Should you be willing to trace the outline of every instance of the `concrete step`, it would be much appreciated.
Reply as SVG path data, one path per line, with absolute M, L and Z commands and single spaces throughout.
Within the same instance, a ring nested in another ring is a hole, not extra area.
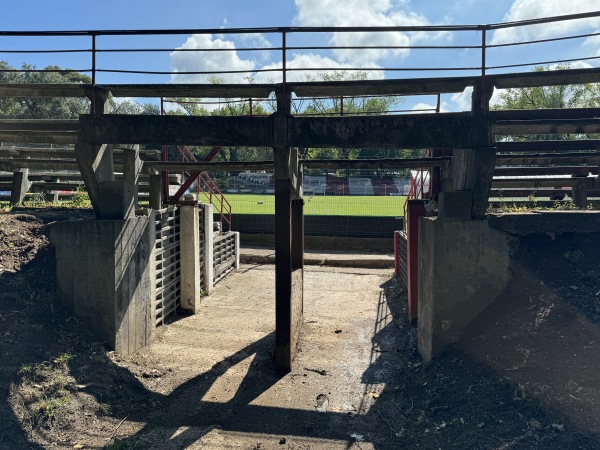
M 305 265 L 315 265 L 339 267 L 390 269 L 394 268 L 394 259 L 392 254 L 377 253 L 347 252 L 326 251 L 321 252 L 311 251 L 305 251 L 304 260 Z M 242 246 L 240 253 L 240 262 L 248 264 L 275 264 L 275 252 L 273 248 L 257 247 L 246 247 Z

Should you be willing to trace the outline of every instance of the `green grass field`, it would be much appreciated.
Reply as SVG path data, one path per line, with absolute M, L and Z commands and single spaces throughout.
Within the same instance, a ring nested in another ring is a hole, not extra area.
M 304 212 L 308 215 L 338 215 L 361 216 L 387 216 L 398 217 L 403 216 L 403 207 L 407 197 L 400 196 L 316 196 L 310 197 L 306 196 Z M 232 206 L 232 214 L 274 214 L 274 195 L 232 194 L 226 194 L 226 198 Z

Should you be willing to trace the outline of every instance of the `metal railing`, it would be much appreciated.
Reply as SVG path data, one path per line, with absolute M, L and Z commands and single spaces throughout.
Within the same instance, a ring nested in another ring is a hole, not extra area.
M 385 73 L 388 77 L 397 78 L 403 73 L 433 73 L 435 77 L 442 73 L 476 74 L 485 77 L 489 71 L 596 60 L 600 57 L 592 52 L 577 57 L 505 63 L 494 57 L 494 52 L 503 49 L 585 39 L 600 35 L 596 32 L 568 35 L 517 42 L 488 42 L 489 33 L 501 30 L 596 18 L 600 17 L 600 11 L 504 23 L 471 25 L 368 27 L 293 27 L 210 29 L 53 31 L 0 31 L 0 55 L 38 55 L 51 54 L 55 65 L 63 60 L 65 69 L 39 69 L 32 67 L 17 69 L 2 69 L 0 72 L 76 72 L 89 74 L 93 85 L 113 79 L 115 75 L 198 76 L 222 75 L 259 76 L 275 75 L 284 86 L 300 73 L 306 74 L 337 71 Z M 190 53 L 209 55 L 217 52 L 264 53 L 279 55 L 271 64 L 258 68 L 251 65 L 240 68 L 230 67 L 196 70 L 165 70 L 161 67 L 154 68 L 144 67 L 144 63 L 161 58 L 139 58 L 144 55 L 165 53 L 179 55 Z M 480 41 L 461 45 L 353 45 L 358 40 L 349 38 L 349 45 L 316 45 L 309 42 L 323 42 L 322 35 L 346 33 L 349 37 L 354 33 L 410 33 L 422 35 L 473 33 L 480 37 Z M 148 47 L 139 45 L 139 36 L 172 36 L 209 35 L 230 36 L 255 35 L 268 36 L 274 43 L 256 46 L 217 48 L 208 46 Z M 295 62 L 293 56 L 309 52 L 351 52 L 369 52 L 378 51 L 395 56 L 386 67 L 373 63 L 360 65 L 351 63 L 331 64 L 335 60 L 323 58 L 321 63 L 312 67 Z M 470 55 L 464 63 L 444 66 L 420 65 L 409 66 L 403 57 L 406 51 L 455 51 L 466 52 Z M 42 43 L 38 48 L 28 48 L 19 43 L 20 38 L 40 38 Z M 115 68 L 109 64 L 107 54 L 118 58 L 126 55 Z M 52 41 L 59 41 L 61 48 L 52 45 Z
M 232 214 L 232 206 L 218 186 L 206 171 L 196 173 L 184 172 L 185 180 L 174 195 L 170 196 L 168 191 L 169 185 L 165 185 L 167 191 L 165 194 L 165 200 L 173 202 L 178 202 L 186 191 L 195 185 L 198 196 L 198 200 L 210 203 L 215 207 L 215 213 L 219 213 L 219 220 L 225 232 L 231 230 Z M 176 146 L 181 156 L 181 162 L 199 162 L 187 146 Z M 168 146 L 165 146 L 164 153 L 164 161 L 169 163 Z M 165 172 L 167 178 L 170 172 Z

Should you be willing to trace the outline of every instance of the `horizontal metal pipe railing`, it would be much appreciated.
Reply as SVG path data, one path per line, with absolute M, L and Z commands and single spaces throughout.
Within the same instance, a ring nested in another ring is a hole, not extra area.
M 3 68 L 0 72 L 19 72 L 23 73 L 48 72 L 77 72 L 90 74 L 95 85 L 99 74 L 178 75 L 211 75 L 281 73 L 284 84 L 289 80 L 288 75 L 295 72 L 314 73 L 329 71 L 365 72 L 374 71 L 391 73 L 410 72 L 440 72 L 457 71 L 470 72 L 477 71 L 486 76 L 486 70 L 513 69 L 544 64 L 556 64 L 597 59 L 597 55 L 584 55 L 578 58 L 557 59 L 540 61 L 529 61 L 506 64 L 490 63 L 488 52 L 495 49 L 516 46 L 533 45 L 599 36 L 598 30 L 585 34 L 577 34 L 517 42 L 486 43 L 486 33 L 498 30 L 600 17 L 600 11 L 586 13 L 557 16 L 512 22 L 469 25 L 443 25 L 376 27 L 287 27 L 186 29 L 94 30 L 48 31 L 0 31 L 0 37 L 79 38 L 91 38 L 91 46 L 84 45 L 79 48 L 2 48 L 0 43 L 0 54 L 67 54 L 90 53 L 91 57 L 87 67 L 58 69 L 38 69 L 34 67 L 15 69 Z M 203 52 L 233 52 L 281 52 L 281 67 L 234 69 L 177 71 L 173 70 L 149 70 L 140 68 L 108 67 L 97 62 L 96 57 L 100 54 L 166 52 L 174 53 Z M 404 62 L 382 67 L 377 65 L 328 67 L 294 67 L 285 63 L 290 52 L 309 51 L 353 51 L 462 50 L 480 50 L 480 58 L 474 57 L 471 64 L 444 67 L 408 66 Z M 472 32 L 481 33 L 483 37 L 481 43 L 461 45 L 351 45 L 324 45 L 320 42 L 313 45 L 287 44 L 286 36 L 297 35 L 333 33 L 436 33 L 441 32 L 456 33 Z M 273 45 L 224 48 L 179 48 L 125 46 L 121 48 L 102 46 L 101 38 L 118 37 L 183 35 L 238 35 L 257 34 L 278 36 L 281 44 Z

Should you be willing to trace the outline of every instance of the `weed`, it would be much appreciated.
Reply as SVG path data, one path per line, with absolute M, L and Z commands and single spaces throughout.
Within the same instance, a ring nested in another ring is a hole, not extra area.
M 67 352 L 60 355 L 52 361 L 58 365 L 65 364 L 69 361 L 74 358 L 74 355 L 71 354 Z
M 72 197 L 70 201 L 70 206 L 77 208 L 90 208 L 91 204 L 89 197 L 83 185 L 78 185 L 76 192 Z
M 23 201 L 23 205 L 27 207 L 34 207 L 34 208 L 46 206 L 48 202 L 44 194 L 42 193 L 33 193 L 27 201 Z
M 50 376 L 52 372 L 52 368 L 48 362 L 41 362 L 43 363 L 31 364 L 26 364 L 21 367 L 18 372 L 19 374 L 31 379 L 35 381 L 44 380 Z
M 70 399 L 66 396 L 56 398 L 52 398 L 45 397 L 41 400 L 35 405 L 35 409 L 38 415 L 38 418 L 43 422 L 50 420 L 59 414 L 62 406 L 66 405 Z
M 98 406 L 99 413 L 104 416 L 106 416 L 110 415 L 112 410 L 110 405 L 106 403 L 100 403 Z

